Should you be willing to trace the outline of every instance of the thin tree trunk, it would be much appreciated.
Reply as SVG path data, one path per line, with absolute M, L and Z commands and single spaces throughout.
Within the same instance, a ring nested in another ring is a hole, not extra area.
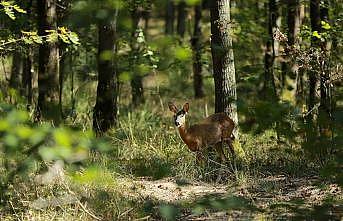
M 297 75 L 296 76 L 296 93 L 295 91 L 296 102 L 297 104 L 302 103 L 305 97 L 304 90 L 304 86 L 303 71 L 299 71 L 299 67 L 295 64 L 294 63 L 295 67 L 293 70 L 295 70 Z M 305 13 L 305 8 L 304 4 L 300 3 L 299 6 L 299 29 L 303 22 L 304 17 Z M 297 44 L 300 44 L 300 42 L 297 42 Z M 301 30 L 297 31 L 300 32 L 300 31 Z M 298 40 L 301 41 L 301 39 Z
M 194 86 L 195 98 L 202 98 L 204 95 L 203 87 L 202 70 L 202 64 L 201 60 L 202 50 L 202 46 L 201 42 L 202 36 L 201 24 L 202 12 L 202 8 L 201 4 L 199 4 L 194 7 L 195 13 L 193 38 L 192 36 L 191 42 L 193 50 L 193 74 L 194 78 L 193 80 Z
M 12 67 L 10 79 L 9 84 L 10 88 L 17 90 L 19 90 L 21 87 L 21 75 L 23 68 L 23 57 L 20 51 L 16 50 L 15 50 L 12 57 Z
M 330 68 L 329 59 L 330 55 L 329 46 L 329 41 L 325 41 L 321 43 L 321 49 L 324 56 L 322 63 L 321 61 L 320 80 L 320 100 L 319 119 L 319 123 L 321 138 L 331 138 L 328 132 L 333 130 L 332 125 L 333 125 L 332 114 L 332 98 L 331 100 L 332 89 L 331 85 L 326 82 L 329 82 L 331 77 L 330 74 Z M 329 2 L 326 0 L 324 0 L 320 8 L 320 16 L 322 21 L 329 23 Z
M 180 37 L 183 38 L 185 34 L 186 28 L 186 19 L 187 15 L 186 6 L 186 2 L 183 0 L 181 0 L 178 5 L 178 9 L 177 24 L 177 32 Z
M 98 54 L 98 79 L 97 94 L 96 103 L 93 112 L 93 128 L 97 135 L 101 135 L 107 131 L 116 124 L 117 116 L 117 80 L 115 67 L 114 62 L 115 47 L 116 35 L 116 31 L 115 22 L 101 21 L 98 24 L 98 35 L 99 39 Z
M 269 0 L 268 9 L 268 39 L 266 45 L 265 60 L 264 58 L 265 66 L 264 80 L 263 93 L 264 97 L 274 100 L 276 99 L 277 95 L 275 81 L 274 65 L 276 53 L 275 48 L 275 42 L 273 36 L 275 29 L 276 31 L 277 25 L 277 17 L 278 13 L 277 10 L 276 1 L 274 0 Z
M 175 10 L 174 1 L 172 0 L 167 0 L 167 4 L 165 22 L 165 32 L 167 35 L 171 35 L 174 34 L 174 28 L 175 14 Z
M 316 115 L 317 111 L 313 110 L 315 106 L 318 101 L 318 96 L 317 92 L 319 87 L 319 83 L 318 74 L 316 70 L 312 70 L 310 71 L 309 72 L 309 95 L 308 110 L 312 112 L 309 115 L 309 121 L 313 121 Z M 321 29 L 320 24 L 320 0 L 311 0 L 310 3 L 310 13 L 311 27 L 313 32 L 316 31 L 319 33 Z M 319 39 L 313 36 L 311 40 L 311 46 L 315 48 L 319 48 L 319 43 L 320 45 Z M 317 58 L 312 58 L 315 59 Z
M 230 0 L 216 0 L 212 2 L 210 13 L 211 13 L 211 45 L 215 86 L 215 112 L 226 112 L 233 120 L 238 125 L 237 105 L 236 82 L 235 71 L 234 56 L 232 46 L 232 38 L 230 35 Z M 237 130 L 235 135 L 237 138 Z
M 59 109 L 62 117 L 63 115 L 64 117 L 63 106 L 63 95 L 64 81 L 67 77 L 68 69 L 68 65 L 69 63 L 67 61 L 69 56 L 70 56 L 66 50 L 66 48 L 67 47 L 63 46 L 61 48 L 61 54 L 60 67 L 59 82 L 60 86 L 59 93 Z
M 41 120 L 42 118 L 51 120 L 55 123 L 60 123 L 61 117 L 58 106 L 59 100 L 59 50 L 57 42 L 46 42 L 40 46 L 39 51 L 39 58 L 38 81 L 39 90 L 38 103 L 36 115 L 37 120 Z M 57 13 L 56 9 L 57 1 L 55 0 L 38 0 L 38 6 L 37 4 L 38 12 L 38 17 L 39 35 L 46 35 L 45 30 L 57 30 Z
M 300 13 L 300 4 L 299 0 L 290 0 L 288 1 L 287 2 L 287 34 L 288 41 L 287 43 L 289 47 L 293 47 L 299 43 L 295 41 L 300 31 L 301 20 Z M 297 99 L 295 95 L 296 94 L 297 82 L 300 76 L 299 75 L 299 69 L 297 64 L 289 60 L 284 62 L 282 62 L 282 79 L 283 79 L 282 83 L 282 88 L 287 87 L 286 82 L 287 84 L 286 80 L 287 76 L 290 76 L 290 80 L 292 80 L 291 85 L 293 89 L 294 98 Z
M 32 103 L 33 94 L 32 87 L 33 71 L 34 73 L 33 67 L 33 63 L 34 55 L 33 50 L 31 46 L 27 46 L 26 51 L 26 53 L 24 53 L 23 72 L 22 81 L 22 95 L 27 97 L 27 102 L 26 107 L 28 111 L 30 111 Z M 33 0 L 29 0 L 26 9 L 26 11 L 28 18 L 25 24 L 29 27 L 33 26 L 32 25 L 32 12 Z
M 23 76 L 22 81 L 23 89 L 22 93 L 26 96 L 27 100 L 27 108 L 28 112 L 31 108 L 33 95 L 32 85 L 33 73 L 33 53 L 32 48 L 28 48 L 27 53 L 25 56 L 24 60 L 23 71 Z
M 144 100 L 143 78 L 142 73 L 136 72 L 135 73 L 135 68 L 138 64 L 139 61 L 137 60 L 140 56 L 141 48 L 140 42 L 138 42 L 138 38 L 140 33 L 143 32 L 144 28 L 143 23 L 144 23 L 143 16 L 143 11 L 144 9 L 140 7 L 137 7 L 132 13 L 133 28 L 132 37 L 131 47 L 132 53 L 132 63 L 131 67 L 132 67 L 134 72 L 132 77 L 131 84 L 132 96 L 132 100 L 133 106 L 137 106 L 143 103 L 144 103 L 145 99 Z

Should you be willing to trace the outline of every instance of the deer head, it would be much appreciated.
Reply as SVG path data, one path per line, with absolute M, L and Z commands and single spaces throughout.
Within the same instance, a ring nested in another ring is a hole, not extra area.
M 180 127 L 184 126 L 185 124 L 185 116 L 187 115 L 189 108 L 189 103 L 185 103 L 182 109 L 180 110 L 176 107 L 174 103 L 170 102 L 168 104 L 170 111 L 172 111 L 174 114 L 174 122 L 175 126 Z

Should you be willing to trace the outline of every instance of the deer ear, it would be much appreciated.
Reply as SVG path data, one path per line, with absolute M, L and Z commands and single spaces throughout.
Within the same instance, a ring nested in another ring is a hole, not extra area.
M 189 110 L 189 103 L 185 103 L 183 107 L 183 109 L 187 114 Z
M 178 111 L 177 107 L 171 102 L 168 103 L 169 109 L 170 111 L 174 113 L 177 113 Z

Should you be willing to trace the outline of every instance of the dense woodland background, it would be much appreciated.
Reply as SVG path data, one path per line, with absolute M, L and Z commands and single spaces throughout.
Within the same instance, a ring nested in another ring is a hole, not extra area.
M 343 182 L 342 170 L 343 148 L 343 50 L 343 0 L 212 0 L 22 0 L 0 1 L 0 220 L 195 220 L 258 219 L 341 220 L 343 212 L 341 186 Z M 226 153 L 230 158 L 221 181 L 216 183 L 216 176 L 221 167 L 214 152 L 205 153 L 207 161 L 199 165 L 194 154 L 186 148 L 175 129 L 168 106 L 170 100 L 180 107 L 187 102 L 191 105 L 186 124 L 190 125 L 215 112 L 226 112 L 237 124 L 234 156 Z M 198 194 L 187 196 L 186 189 L 193 190 Z

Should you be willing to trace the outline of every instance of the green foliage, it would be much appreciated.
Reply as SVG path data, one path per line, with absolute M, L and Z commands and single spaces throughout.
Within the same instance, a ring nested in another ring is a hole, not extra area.
M 0 9 L 0 11 L 3 10 L 6 15 L 11 19 L 14 20 L 16 19 L 15 12 L 20 13 L 26 13 L 26 11 L 21 8 L 12 1 L 3 1 L 3 0 L 0 2 L 0 6 L 1 6 L 4 8 Z
M 89 158 L 89 150 L 95 150 L 106 151 L 109 147 L 101 141 L 96 140 L 92 132 L 84 132 L 67 128 L 55 128 L 45 123 L 41 125 L 36 126 L 30 123 L 28 113 L 18 110 L 11 110 L 6 105 L 0 105 L 0 154 L 3 159 L 4 172 L 1 176 L 1 199 L 3 200 L 11 194 L 7 188 L 19 177 L 26 179 L 29 174 L 36 173 L 44 168 L 43 163 L 55 162 L 61 160 L 69 164 L 81 162 Z
M 76 33 L 71 31 L 64 27 L 58 27 L 58 29 L 56 30 L 46 30 L 46 35 L 40 37 L 36 31 L 31 32 L 27 31 L 22 31 L 22 33 L 21 37 L 17 38 L 10 38 L 6 40 L 1 39 L 0 42 L 0 54 L 5 54 L 12 51 L 22 43 L 30 45 L 31 44 L 43 44 L 51 42 L 56 42 L 59 40 L 67 44 L 70 44 L 76 46 L 80 44 L 78 36 Z

